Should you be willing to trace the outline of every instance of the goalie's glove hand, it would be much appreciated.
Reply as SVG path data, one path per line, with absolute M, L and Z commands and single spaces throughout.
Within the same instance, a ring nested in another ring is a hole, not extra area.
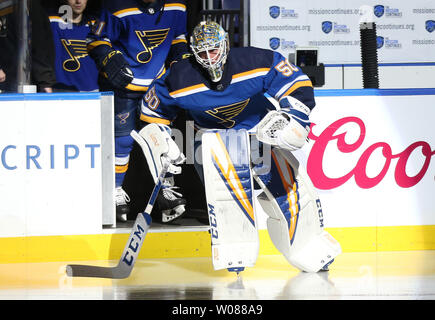
M 101 70 L 103 74 L 112 85 L 116 88 L 121 89 L 126 89 L 127 85 L 131 83 L 133 79 L 133 74 L 128 63 L 125 59 L 120 51 L 111 51 L 103 60 L 101 64 Z
M 290 123 L 277 133 L 277 139 L 279 146 L 293 151 L 302 147 L 308 139 L 311 123 L 309 119 L 310 109 L 304 104 L 295 98 L 288 96 L 280 100 L 281 111 L 280 111 L 283 116 L 288 118 L 289 122 Z

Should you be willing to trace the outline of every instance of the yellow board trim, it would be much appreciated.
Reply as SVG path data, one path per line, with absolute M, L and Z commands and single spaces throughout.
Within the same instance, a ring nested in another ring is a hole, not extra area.
M 0 263 L 20 263 L 66 261 L 109 260 L 118 260 L 127 241 L 129 234 L 116 234 L 44 236 L 0 238 Z M 406 251 L 415 250 L 435 250 L 435 225 L 420 226 L 368 227 L 332 228 L 326 229 L 333 237 L 339 241 L 344 252 Z M 139 255 L 140 259 L 195 257 L 211 257 L 210 234 L 206 231 L 186 231 L 184 232 L 149 232 Z M 260 255 L 274 255 L 279 253 L 273 245 L 266 230 L 259 230 Z

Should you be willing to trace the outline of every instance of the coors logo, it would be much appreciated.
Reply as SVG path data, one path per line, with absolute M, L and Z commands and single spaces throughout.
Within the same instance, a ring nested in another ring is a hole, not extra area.
M 309 137 L 314 143 L 307 161 L 307 171 L 317 188 L 325 190 L 336 188 L 342 185 L 352 177 L 354 177 L 356 183 L 360 188 L 367 189 L 372 188 L 379 184 L 385 176 L 392 165 L 392 160 L 397 160 L 394 170 L 394 177 L 397 185 L 403 188 L 409 188 L 415 186 L 423 178 L 427 171 L 435 152 L 427 142 L 421 141 L 414 142 L 402 151 L 395 153 L 387 142 L 377 142 L 367 148 L 362 154 L 352 170 L 348 172 L 343 172 L 343 176 L 332 178 L 327 176 L 323 168 L 323 161 L 326 148 L 330 143 L 336 145 L 338 153 L 351 153 L 356 151 L 361 147 L 366 135 L 366 129 L 363 121 L 357 117 L 345 117 L 334 122 L 322 132 L 319 136 L 315 136 L 311 131 Z M 369 177 L 367 173 L 367 164 L 373 153 L 378 149 L 382 150 L 383 166 L 379 173 L 373 177 Z M 406 171 L 407 164 L 410 157 L 413 152 L 420 152 L 424 159 L 417 174 L 410 177 Z M 346 132 L 337 134 L 337 131 L 347 124 L 355 124 L 359 127 L 360 133 L 358 139 L 353 143 L 347 143 L 345 140 Z

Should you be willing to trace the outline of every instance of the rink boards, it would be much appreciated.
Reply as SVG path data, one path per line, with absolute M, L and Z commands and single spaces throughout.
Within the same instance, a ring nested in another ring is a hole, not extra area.
M 1 95 L 0 190 L 3 200 L 0 209 L 0 263 L 118 259 L 128 237 L 129 229 L 103 228 L 102 225 L 114 226 L 114 209 L 111 203 L 113 180 L 113 141 L 112 96 L 98 93 L 75 95 Z M 320 195 L 323 209 L 325 227 L 341 244 L 344 251 L 434 250 L 435 246 L 435 133 L 432 126 L 435 118 L 435 89 L 366 90 L 316 90 L 317 105 L 311 116 L 313 124 L 310 142 L 296 155 L 306 167 Z M 144 243 L 139 258 L 210 256 L 210 237 L 207 226 L 192 227 L 152 228 Z M 260 254 L 277 254 L 265 229 L 266 215 L 259 209 L 260 237 Z

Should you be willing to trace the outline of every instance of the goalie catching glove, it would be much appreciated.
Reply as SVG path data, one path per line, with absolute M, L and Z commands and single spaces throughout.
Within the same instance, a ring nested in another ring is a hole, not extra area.
M 287 96 L 280 100 L 281 111 L 271 111 L 261 120 L 257 127 L 257 137 L 259 141 L 286 149 L 292 151 L 298 150 L 304 145 L 308 138 L 311 124 L 309 120 L 310 109 L 300 101 L 290 96 Z
M 130 68 L 128 63 L 125 59 L 120 51 L 113 50 L 102 60 L 100 66 L 104 76 L 114 87 L 123 89 L 127 87 L 131 83 L 133 79 L 133 74 Z

